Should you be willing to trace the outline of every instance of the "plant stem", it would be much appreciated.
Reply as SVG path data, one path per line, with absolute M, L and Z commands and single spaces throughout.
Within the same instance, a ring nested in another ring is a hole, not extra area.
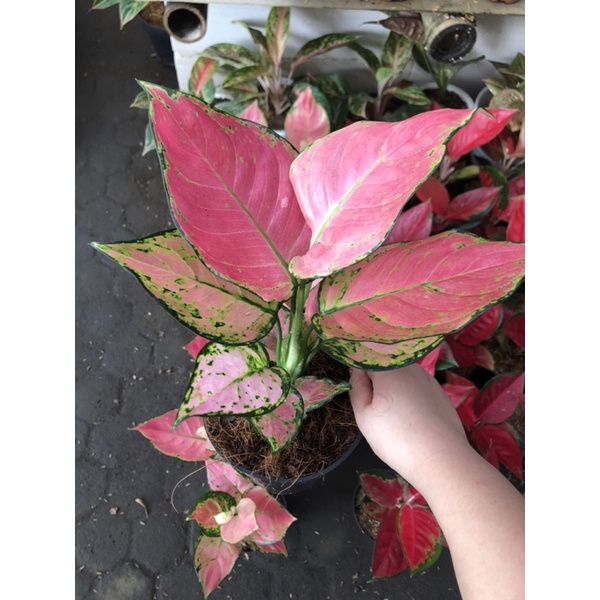
M 310 289 L 310 282 L 306 283 L 301 283 L 297 285 L 291 299 L 290 306 L 290 320 L 287 346 L 285 348 L 285 354 L 282 365 L 291 376 L 293 381 L 302 373 L 305 367 L 306 356 L 306 341 L 309 336 L 305 336 L 304 311 L 307 294 Z

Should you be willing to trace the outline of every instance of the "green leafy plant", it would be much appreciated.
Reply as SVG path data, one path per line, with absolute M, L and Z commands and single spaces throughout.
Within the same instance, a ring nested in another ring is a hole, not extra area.
M 105 9 L 118 4 L 119 10 L 120 24 L 121 28 L 140 14 L 140 12 L 150 4 L 151 4 L 151 0 L 93 0 L 92 9 Z

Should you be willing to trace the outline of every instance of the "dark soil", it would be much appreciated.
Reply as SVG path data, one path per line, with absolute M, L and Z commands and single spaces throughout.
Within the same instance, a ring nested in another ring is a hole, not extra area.
M 249 421 L 242 417 L 206 417 L 204 421 L 207 432 L 212 442 L 224 458 L 253 472 L 277 479 L 294 479 L 320 472 L 338 459 L 351 445 L 359 431 L 354 418 L 354 414 L 347 394 L 341 394 L 323 406 L 309 413 L 302 424 L 296 437 L 287 447 L 274 454 L 269 445 L 256 431 Z M 326 377 L 335 381 L 347 379 L 347 368 L 322 353 L 316 357 L 306 374 L 318 377 Z
M 438 89 L 425 90 L 426 95 L 433 101 L 446 108 L 459 109 L 463 109 L 467 108 L 462 98 L 452 91 L 448 91 L 444 94 Z

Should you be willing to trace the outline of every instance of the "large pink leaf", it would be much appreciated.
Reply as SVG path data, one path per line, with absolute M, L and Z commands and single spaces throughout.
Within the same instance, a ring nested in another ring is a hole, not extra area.
M 211 490 L 224 492 L 232 496 L 238 501 L 244 494 L 255 486 L 253 482 L 234 469 L 230 464 L 219 459 L 210 459 L 206 461 L 206 472 L 208 484 Z
M 304 409 L 306 413 L 322 406 L 337 395 L 351 389 L 350 383 L 345 382 L 337 383 L 327 379 L 306 376 L 295 379 L 294 385 L 301 395 L 304 402 Z
M 258 432 L 269 444 L 273 452 L 277 452 L 285 448 L 293 441 L 297 434 L 304 416 L 304 409 L 303 400 L 296 390 L 291 390 L 287 398 L 272 411 L 256 417 L 250 417 L 250 421 Z
M 340 362 L 350 367 L 366 369 L 388 369 L 397 368 L 414 362 L 421 358 L 437 346 L 445 339 L 441 336 L 426 337 L 389 344 L 387 343 L 350 341 L 337 338 L 324 339 L 321 344 L 322 349 Z
M 413 241 L 426 238 L 431 234 L 433 214 L 430 201 L 428 200 L 409 209 L 402 212 L 384 243 L 386 245 L 392 243 Z
M 316 101 L 312 88 L 308 86 L 301 91 L 286 114 L 284 125 L 286 138 L 294 147 L 300 151 L 305 149 L 308 145 L 321 138 L 330 132 L 330 123 L 328 114 L 324 107 Z
M 309 279 L 328 275 L 365 257 L 381 244 L 388 234 L 402 208 L 422 182 L 431 174 L 443 157 L 447 138 L 471 117 L 473 111 L 445 109 L 420 114 L 400 122 L 358 122 L 318 140 L 298 156 L 291 166 L 290 177 L 304 215 L 312 231 L 311 246 L 307 253 L 292 260 L 289 268 L 296 277 Z
M 264 336 L 274 325 L 278 305 L 263 300 L 258 296 L 216 276 L 203 265 L 192 249 L 176 230 L 135 241 L 111 244 L 95 244 L 96 248 L 106 254 L 135 275 L 145 288 L 181 322 L 202 336 L 235 344 L 251 341 Z
M 397 524 L 399 513 L 399 508 L 393 508 L 388 511 L 379 526 L 377 537 L 375 543 L 373 557 L 372 574 L 374 579 L 395 576 L 407 568 L 408 563 L 403 553 L 398 534 Z
M 233 545 L 238 543 L 258 529 L 256 517 L 256 505 L 250 498 L 244 497 L 237 503 L 235 513 L 231 518 L 221 525 L 220 531 L 223 541 Z
M 455 134 L 449 142 L 447 148 L 447 154 L 454 162 L 462 156 L 478 147 L 487 143 L 499 134 L 510 120 L 516 111 L 512 109 L 488 109 L 479 109 L 468 123 Z
M 202 417 L 192 417 L 183 422 L 173 431 L 172 427 L 177 413 L 177 408 L 162 415 L 149 420 L 133 428 L 150 440 L 155 448 L 164 454 L 187 461 L 204 461 L 214 455 L 214 449 L 207 436 Z
M 480 187 L 462 193 L 452 199 L 445 214 L 442 215 L 445 220 L 450 221 L 458 220 L 461 221 L 467 221 L 479 218 L 490 212 L 499 193 L 500 188 L 496 187 Z
M 288 143 L 268 130 L 250 122 L 216 111 L 193 96 L 147 84 L 144 88 L 152 98 L 150 112 L 171 209 L 178 226 L 186 238 L 199 252 L 206 264 L 224 277 L 253 291 L 266 300 L 285 300 L 290 297 L 293 283 L 288 272 L 287 263 L 295 255 L 307 251 L 310 235 L 288 177 L 289 169 L 296 152 Z
M 404 553 L 412 573 L 425 569 L 436 561 L 442 549 L 442 533 L 439 525 L 432 512 L 423 506 L 417 504 L 413 505 L 405 504 L 400 509 L 398 524 L 400 539 Z
M 194 556 L 194 562 L 198 577 L 202 585 L 205 598 L 216 589 L 219 584 L 231 571 L 240 553 L 240 546 L 226 543 L 221 538 L 217 538 L 202 536 L 197 544 Z
M 403 496 L 404 485 L 400 478 L 385 471 L 372 470 L 367 472 L 363 472 L 359 474 L 360 483 L 364 491 L 370 499 L 378 504 L 387 508 L 391 508 L 397 505 Z
M 477 421 L 490 424 L 497 424 L 503 422 L 511 416 L 518 405 L 522 403 L 524 398 L 524 393 L 525 373 L 516 373 L 518 374 L 503 375 L 492 378 L 481 390 L 475 399 L 473 406 Z
M 262 545 L 275 544 L 283 539 L 289 527 L 296 519 L 271 496 L 266 489 L 257 486 L 252 489 L 245 495 L 253 500 L 256 506 L 256 518 L 258 525 L 258 529 L 251 534 L 250 538 L 256 543 Z
M 390 343 L 449 334 L 462 327 L 479 314 L 514 291 L 524 275 L 524 245 L 488 241 L 471 235 L 448 231 L 426 239 L 404 244 L 392 244 L 380 248 L 367 259 L 323 280 L 319 295 L 319 314 L 313 317 L 313 323 L 321 337 Z
M 267 351 L 259 342 L 242 346 L 226 346 L 215 342 L 205 346 L 199 354 L 191 381 L 178 412 L 176 424 L 188 417 L 196 415 L 258 415 L 272 410 L 286 398 L 289 387 L 289 376 L 285 370 L 276 366 L 270 367 Z

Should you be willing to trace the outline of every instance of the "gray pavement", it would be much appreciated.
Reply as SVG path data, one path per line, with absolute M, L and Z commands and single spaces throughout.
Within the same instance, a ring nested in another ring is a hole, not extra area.
M 128 106 L 139 90 L 135 79 L 176 87 L 176 71 L 159 62 L 140 23 L 132 22 L 120 31 L 116 8 L 87 12 L 93 0 L 76 0 L 76 442 L 75 555 L 76 599 L 81 600 L 187 600 L 204 597 L 190 556 L 191 528 L 184 518 L 196 498 L 206 490 L 206 479 L 196 466 L 161 455 L 132 427 L 179 405 L 193 365 L 183 346 L 193 337 L 143 290 L 133 277 L 89 247 L 92 241 L 108 242 L 134 239 L 172 227 L 155 154 L 141 156 L 146 114 Z M 364 442 L 343 466 L 312 489 L 286 497 L 289 511 L 298 518 L 286 536 L 289 557 L 244 553 L 231 574 L 211 596 L 212 600 L 281 600 L 294 598 L 316 600 L 450 599 L 460 598 L 447 549 L 434 567 L 412 579 L 407 573 L 387 581 L 369 582 L 373 542 L 357 527 L 352 508 L 357 470 L 381 465 Z

